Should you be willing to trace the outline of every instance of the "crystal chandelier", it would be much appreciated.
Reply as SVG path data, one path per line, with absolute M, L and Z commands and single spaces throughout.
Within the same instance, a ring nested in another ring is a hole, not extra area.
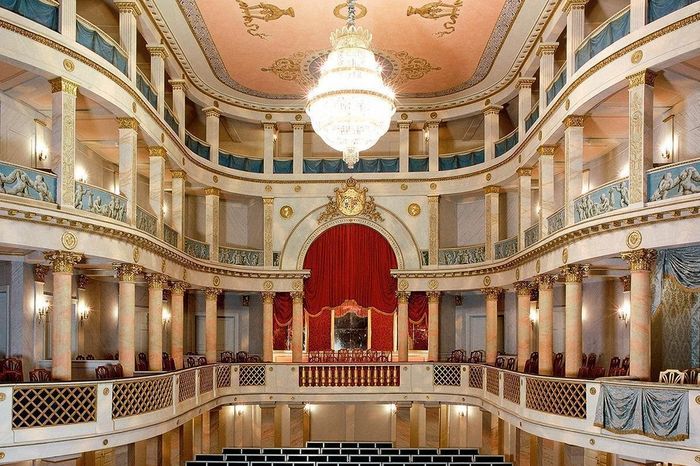
M 359 159 L 359 152 L 370 148 L 387 132 L 392 116 L 395 112 L 394 95 L 393 91 L 383 83 L 381 69 L 370 47 L 372 36 L 368 30 L 355 26 L 355 0 L 347 0 L 348 11 L 347 24 L 330 35 L 332 50 L 321 68 L 320 76 L 317 86 L 309 93 L 306 111 L 310 118 L 314 131 L 331 147 L 343 153 L 343 159 L 351 169 Z

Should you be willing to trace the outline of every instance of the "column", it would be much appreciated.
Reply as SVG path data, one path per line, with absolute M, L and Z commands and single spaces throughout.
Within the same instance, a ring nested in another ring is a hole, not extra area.
M 133 376 L 135 365 L 135 280 L 137 275 L 141 273 L 142 267 L 134 264 L 125 263 L 121 264 L 113 264 L 119 283 L 118 318 L 118 341 L 119 363 L 122 365 L 124 376 L 128 377 Z
M 539 43 L 537 54 L 540 58 L 539 85 L 539 98 L 540 118 L 544 115 L 547 106 L 546 91 L 553 79 L 555 71 L 554 66 L 554 54 L 559 44 L 555 42 L 551 43 Z
M 548 234 L 547 218 L 553 214 L 555 209 L 554 196 L 554 155 L 556 146 L 550 145 L 538 147 L 539 181 L 539 204 L 540 210 L 539 214 L 540 230 L 540 238 L 545 238 Z
M 629 320 L 630 336 L 629 350 L 630 354 L 630 376 L 643 380 L 649 380 L 651 373 L 651 299 L 650 272 L 656 260 L 656 251 L 649 249 L 641 249 L 623 253 L 622 258 L 628 262 L 630 267 L 630 316 Z
M 273 174 L 273 164 L 277 134 L 276 135 L 277 128 L 275 122 L 263 122 L 264 136 L 263 161 L 264 165 L 264 174 Z
M 219 215 L 220 205 L 220 189 L 218 188 L 210 187 L 205 189 L 205 200 L 206 208 L 205 227 L 206 241 L 209 245 L 210 251 L 210 260 L 214 261 L 218 261 L 219 251 L 220 213 Z
M 260 438 L 261 448 L 271 448 L 275 446 L 275 403 L 260 403 L 261 417 L 261 425 Z
M 44 293 L 46 277 L 49 271 L 49 267 L 41 264 L 36 264 L 33 271 L 34 277 L 34 346 L 33 360 L 37 361 L 45 358 L 46 324 L 47 316 L 40 316 L 39 312 L 40 308 L 44 312 L 48 312 L 46 305 L 46 298 Z
M 410 448 L 411 414 L 412 402 L 396 402 L 395 425 L 396 432 L 395 439 L 395 448 Z
M 564 179 L 565 185 L 564 193 L 565 221 L 566 226 L 575 224 L 574 209 L 574 200 L 582 194 L 583 158 L 583 148 L 584 140 L 583 129 L 584 117 L 572 115 L 564 119 L 565 130 L 564 134 L 565 154 L 565 175 Z
M 532 86 L 536 80 L 535 78 L 519 78 L 517 82 L 519 91 L 518 96 L 518 123 L 519 141 L 523 141 L 526 133 L 525 122 L 526 119 L 533 107 L 532 102 Z
M 149 370 L 154 371 L 162 371 L 162 356 L 163 348 L 162 344 L 163 336 L 163 322 L 162 318 L 163 302 L 163 288 L 167 281 L 164 275 L 155 273 L 146 275 L 148 286 L 149 299 L 148 322 L 148 358 Z
M 184 294 L 189 285 L 185 282 L 177 281 L 170 284 L 171 294 L 171 355 L 175 364 L 175 369 L 181 369 L 184 367 L 183 362 L 184 318 Z
M 429 170 L 431 172 L 435 172 L 439 171 L 439 121 L 429 121 L 424 124 L 428 135 L 428 148 Z
M 305 412 L 304 403 L 289 403 L 289 409 L 290 413 L 289 418 L 289 426 L 290 440 L 289 447 L 296 448 L 305 447 L 304 430 L 304 422 Z
M 72 282 L 73 266 L 82 259 L 82 254 L 63 251 L 52 251 L 44 253 L 45 259 L 51 263 L 53 282 L 53 301 L 51 319 L 52 333 L 51 337 L 52 347 L 52 378 L 56 381 L 71 381 L 72 356 L 71 352 L 72 292 Z
M 399 137 L 399 172 L 405 173 L 409 171 L 409 153 L 410 146 L 409 141 L 411 121 L 406 120 L 398 121 Z
M 553 375 L 553 285 L 557 278 L 556 275 L 545 274 L 538 276 L 539 298 L 539 333 L 538 337 L 539 367 L 539 375 Z
M 184 249 L 185 217 L 186 173 L 182 170 L 171 170 L 171 216 L 172 228 L 178 233 L 178 249 Z
M 49 81 L 51 86 L 52 98 L 51 156 L 51 168 L 58 177 L 57 196 L 56 202 L 63 208 L 74 208 L 76 203 L 75 194 L 75 169 L 76 135 L 75 131 L 76 123 L 76 108 L 77 84 L 60 77 Z
M 653 167 L 653 106 L 655 73 L 650 70 L 644 70 L 628 77 L 629 87 L 629 198 L 629 205 L 643 205 L 647 199 L 647 193 L 646 172 Z
M 517 296 L 517 370 L 524 373 L 525 365 L 531 352 L 530 345 L 530 321 L 529 317 L 530 307 L 530 299 L 531 287 L 529 282 L 521 281 L 514 284 Z
M 493 160 L 495 157 L 495 142 L 500 138 L 500 124 L 499 122 L 500 112 L 503 106 L 492 105 L 484 108 L 484 145 L 485 161 Z
M 438 266 L 439 246 L 439 196 L 428 196 L 429 218 L 429 248 L 428 253 L 430 266 Z
M 120 194 L 126 197 L 127 201 L 126 217 L 128 223 L 135 225 L 136 218 L 137 192 L 137 157 L 138 121 L 134 118 L 117 118 L 119 129 L 119 188 Z
M 178 135 L 180 140 L 184 142 L 185 138 L 186 126 L 185 113 L 186 97 L 185 92 L 187 88 L 186 80 L 182 79 L 175 79 L 168 81 L 171 85 L 172 89 L 173 113 L 178 122 Z
M 581 363 L 581 356 L 583 351 L 582 342 L 582 281 L 589 271 L 590 264 L 572 264 L 564 267 L 562 272 L 565 282 L 565 377 L 576 377 Z
M 115 4 L 119 11 L 119 28 L 120 44 L 126 53 L 128 64 L 128 71 L 127 75 L 131 81 L 136 81 L 137 59 L 137 38 L 138 34 L 137 27 L 137 18 L 141 13 L 140 9 L 137 2 L 132 0 L 124 0 L 122 1 L 116 1 Z
M 291 292 L 291 294 L 293 305 L 292 328 L 292 362 L 298 363 L 302 363 L 303 345 L 303 334 L 304 318 L 303 301 L 304 293 L 300 290 Z
M 582 42 L 585 36 L 585 7 L 588 0 L 567 0 L 564 8 L 567 14 L 566 61 L 567 59 L 567 82 L 571 82 L 571 78 L 576 70 L 575 65 L 575 52 Z
M 274 198 L 263 198 L 263 235 L 264 233 L 263 249 L 264 267 L 272 267 L 274 262 L 273 245 L 273 222 Z
M 206 127 L 206 141 L 210 146 L 210 160 L 218 164 L 218 158 L 220 142 L 220 120 L 221 112 L 216 103 L 216 101 L 214 106 L 207 107 L 202 109 L 205 115 Z
M 500 217 L 500 197 L 501 189 L 497 186 L 488 186 L 484 188 L 485 198 L 485 208 L 484 212 L 485 224 L 485 256 L 486 260 L 491 260 L 495 259 L 494 244 L 501 240 Z
M 397 291 L 396 293 L 398 305 L 397 328 L 398 352 L 398 360 L 401 362 L 408 362 L 408 352 L 409 348 L 408 339 L 408 329 L 409 325 L 408 316 L 408 307 L 410 292 L 406 291 Z
M 76 0 L 62 0 L 59 4 L 59 31 L 68 41 L 76 41 Z
M 164 217 L 163 213 L 164 193 L 165 160 L 166 154 L 165 148 L 160 146 L 149 147 L 149 203 L 152 211 L 156 217 L 156 237 L 163 239 L 163 231 Z
M 519 250 L 522 251 L 525 247 L 525 232 L 532 224 L 532 208 L 531 204 L 532 192 L 532 183 L 531 178 L 532 172 L 532 168 L 526 167 L 521 167 L 516 172 L 518 176 L 518 192 L 519 214 Z
M 440 291 L 427 291 L 428 305 L 428 356 L 426 360 L 436 362 L 439 360 L 439 330 L 440 324 L 439 319 Z
M 162 116 L 164 115 L 165 95 L 165 60 L 168 56 L 166 47 L 161 44 L 155 45 L 147 45 L 147 50 L 149 51 L 151 59 L 151 75 L 150 79 L 157 92 L 157 113 Z
M 648 12 L 647 13 L 648 5 L 648 0 L 631 0 L 630 5 L 630 31 L 634 31 L 644 26 L 646 23 Z
M 293 174 L 303 174 L 304 149 L 304 137 L 305 123 L 292 123 L 293 135 Z
M 222 290 L 218 288 L 205 288 L 205 355 L 208 363 L 211 364 L 217 362 L 217 324 L 218 312 L 217 305 L 218 297 Z
M 495 365 L 497 356 L 498 332 L 498 300 L 503 291 L 501 288 L 494 287 L 491 287 L 480 290 L 485 294 L 486 334 L 485 352 L 486 364 Z
M 434 403 L 425 403 L 425 447 L 430 448 L 440 448 L 440 404 L 436 402 Z
M 273 362 L 273 309 L 275 293 L 271 291 L 262 291 L 263 307 L 263 324 L 262 328 L 263 334 L 263 362 Z

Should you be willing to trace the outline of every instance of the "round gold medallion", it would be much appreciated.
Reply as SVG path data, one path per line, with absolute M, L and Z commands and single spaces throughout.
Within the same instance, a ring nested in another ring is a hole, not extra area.
M 268 280 L 265 280 L 263 284 L 263 289 L 267 291 L 268 291 L 272 290 L 273 286 L 273 285 L 272 281 Z
M 213 177 L 212 178 L 214 183 L 218 183 L 219 179 L 217 175 L 213 175 Z
M 303 284 L 302 280 L 295 280 L 292 284 L 292 286 L 293 290 L 298 291 L 302 289 L 303 285 Z
M 628 236 L 627 235 L 626 243 L 627 247 L 631 249 L 635 249 L 639 247 L 641 245 L 642 241 L 642 237 L 641 233 L 637 230 L 633 230 L 635 231 L 630 232 Z
M 73 250 L 77 245 L 77 237 L 73 232 L 67 231 L 63 233 L 61 238 L 61 242 L 64 248 L 68 250 Z
M 407 113 L 402 113 L 400 117 L 402 121 L 403 120 L 407 120 L 408 118 L 408 117 Z
M 403 291 L 407 290 L 409 285 L 407 280 L 403 279 L 401 281 L 400 279 L 398 286 L 401 291 Z
M 433 290 L 437 289 L 438 285 L 438 281 L 434 279 L 433 279 L 428 282 L 428 286 L 430 290 Z
M 433 182 L 433 183 L 430 184 L 430 189 L 433 190 L 437 189 L 437 184 Z
M 281 207 L 279 211 L 280 216 L 285 219 L 287 219 L 291 218 L 294 212 L 292 207 L 288 205 L 284 205 L 286 206 Z
M 491 277 L 487 275 L 483 279 L 483 285 L 489 287 L 491 283 Z
M 436 119 L 438 116 L 437 112 L 431 112 L 430 114 L 430 118 L 432 119 Z
M 568 260 L 568 248 L 564 248 L 562 251 L 562 260 L 563 264 L 567 264 Z
M 75 67 L 75 65 L 73 61 L 69 59 L 64 59 L 63 62 L 63 66 L 66 71 L 70 72 L 74 71 Z
M 266 185 L 264 188 L 265 191 L 267 192 L 271 192 L 272 190 L 272 186 L 270 185 Z
M 265 114 L 265 120 L 270 120 L 272 119 L 272 115 L 270 113 L 266 113 L 268 114 Z
M 219 276 L 218 275 L 214 275 L 216 276 L 213 276 L 212 281 L 213 286 L 217 287 L 221 284 L 221 280 Z
M 490 181 L 492 178 L 492 177 L 491 173 L 487 173 L 485 176 L 486 181 Z
M 408 185 L 405 183 L 403 183 L 400 185 L 400 189 L 404 191 L 408 189 Z
M 408 210 L 409 215 L 415 217 L 421 214 L 421 206 L 416 203 L 411 203 L 408 207 L 407 212 Z
M 643 57 L 643 53 L 642 50 L 637 50 L 632 54 L 631 58 L 631 62 L 634 64 L 638 64 L 641 61 Z
M 597 391 L 595 387 L 591 387 L 590 390 L 590 394 L 592 395 L 596 395 Z
M 109 395 L 110 391 L 110 389 L 108 388 L 104 388 L 103 391 L 103 395 L 105 396 Z
M 301 187 L 300 185 L 295 185 L 294 187 L 294 191 L 296 192 L 300 192 L 302 188 Z
M 301 121 L 302 119 L 302 115 L 300 114 L 296 114 L 295 116 L 295 120 L 297 121 Z

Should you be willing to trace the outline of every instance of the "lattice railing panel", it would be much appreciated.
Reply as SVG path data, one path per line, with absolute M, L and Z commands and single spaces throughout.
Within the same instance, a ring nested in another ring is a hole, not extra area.
M 585 383 L 577 382 L 568 382 L 535 378 L 528 378 L 526 381 L 526 408 L 534 410 L 569 417 L 585 419 L 587 407 L 586 404 L 586 387 Z
M 469 387 L 483 389 L 483 368 L 479 366 L 471 366 L 469 372 Z
M 226 387 L 231 387 L 231 365 L 218 365 L 217 368 L 217 388 Z
M 505 399 L 514 403 L 519 404 L 520 402 L 520 376 L 517 374 L 509 372 L 504 372 L 504 379 L 503 390 Z
M 171 374 L 147 380 L 116 382 L 113 388 L 112 413 L 113 418 L 119 418 L 141 414 L 162 409 L 172 405 L 172 401 L 173 378 Z
M 182 402 L 195 396 L 196 371 L 194 369 L 192 370 L 182 372 L 179 376 L 179 387 L 178 394 L 179 402 Z
M 363 387 L 376 386 L 381 387 L 400 386 L 400 366 L 394 365 L 328 365 L 324 364 L 319 366 L 299 366 L 299 386 L 304 387 L 331 386 L 350 386 Z
M 266 386 L 266 369 L 264 365 L 241 365 L 239 371 L 239 386 Z
M 76 386 L 60 386 L 18 387 L 13 389 L 12 412 L 12 426 L 16 429 L 20 428 L 54 426 L 91 422 L 96 421 L 96 385 L 80 385 Z
M 213 387 L 213 376 L 214 366 L 206 366 L 199 369 L 199 388 L 200 394 L 205 393 L 212 391 Z
M 461 386 L 461 366 L 457 365 L 443 365 L 435 364 L 433 372 L 433 386 Z
M 487 391 L 492 394 L 496 395 L 500 395 L 499 376 L 499 370 L 492 368 L 486 368 L 487 384 Z

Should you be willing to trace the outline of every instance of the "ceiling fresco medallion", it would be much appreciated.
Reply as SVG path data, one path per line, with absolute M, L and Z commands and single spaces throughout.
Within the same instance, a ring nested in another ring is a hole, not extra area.
M 441 1 L 436 1 L 427 3 L 422 6 L 418 7 L 409 6 L 407 10 L 407 16 L 418 15 L 424 19 L 439 20 L 447 19 L 442 25 L 444 30 L 436 32 L 435 35 L 439 37 L 453 33 L 456 29 L 455 26 L 460 13 L 459 11 L 463 4 L 462 0 L 455 0 L 452 4 Z
M 362 216 L 376 222 L 385 220 L 377 210 L 377 207 L 373 197 L 367 195 L 368 188 L 360 188 L 356 180 L 351 177 L 345 183 L 344 187 L 335 189 L 335 197 L 328 197 L 329 201 L 325 208 L 324 212 L 318 218 L 319 224 L 341 216 L 351 217 Z
M 259 3 L 252 6 L 241 0 L 236 0 L 241 10 L 243 17 L 243 22 L 246 27 L 246 30 L 250 35 L 264 39 L 270 35 L 260 31 L 260 25 L 256 21 L 264 21 L 265 23 L 277 20 L 285 16 L 295 17 L 294 9 L 290 7 L 284 9 L 270 3 Z

